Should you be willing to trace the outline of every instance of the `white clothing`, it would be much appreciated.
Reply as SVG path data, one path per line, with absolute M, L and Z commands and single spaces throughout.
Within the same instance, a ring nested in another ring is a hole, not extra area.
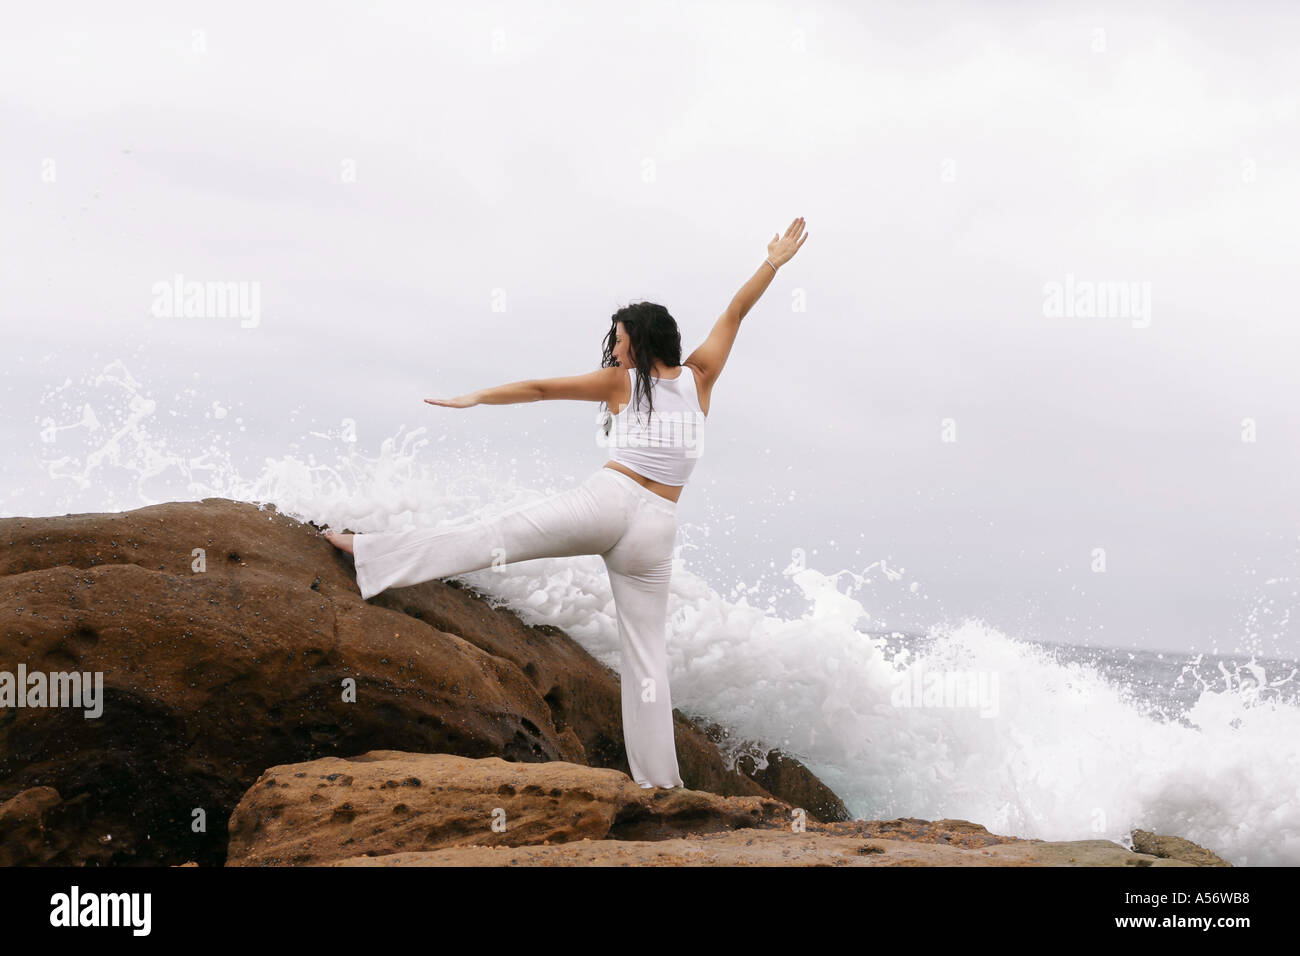
M 631 391 L 629 401 L 616 416 L 606 414 L 597 437 L 600 444 L 609 446 L 609 458 L 652 480 L 674 486 L 685 486 L 703 450 L 703 434 L 706 418 L 699 401 L 695 376 L 691 368 L 681 364 L 678 376 L 672 379 L 650 377 L 654 410 L 647 416 L 644 402 L 636 393 L 636 368 L 629 368 Z M 603 432 L 607 420 L 610 432 Z
M 391 587 L 403 587 L 500 565 L 540 558 L 600 554 L 608 572 L 620 636 L 622 715 L 626 751 L 632 779 L 642 787 L 683 787 L 676 756 L 666 656 L 667 602 L 677 524 L 675 504 L 614 469 L 602 467 L 574 488 L 486 519 L 442 531 L 422 528 L 390 533 L 355 534 L 352 540 L 358 587 L 365 600 Z

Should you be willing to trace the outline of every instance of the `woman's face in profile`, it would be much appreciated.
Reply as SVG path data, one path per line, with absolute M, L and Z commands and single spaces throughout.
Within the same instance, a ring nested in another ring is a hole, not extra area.
M 616 340 L 611 354 L 620 368 L 631 368 L 635 366 L 630 354 L 630 345 L 624 325 L 621 321 L 615 323 L 616 333 Z

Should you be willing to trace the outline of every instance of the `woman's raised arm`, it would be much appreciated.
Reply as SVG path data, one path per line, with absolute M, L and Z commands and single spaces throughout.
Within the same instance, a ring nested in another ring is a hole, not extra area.
M 794 256 L 810 234 L 803 232 L 804 219 L 800 217 L 793 220 L 783 237 L 774 236 L 768 245 L 768 257 L 736 294 L 715 324 L 708 337 L 683 363 L 697 367 L 704 375 L 706 388 L 711 387 L 718 377 L 728 357 L 742 320 L 771 282 L 778 268 Z

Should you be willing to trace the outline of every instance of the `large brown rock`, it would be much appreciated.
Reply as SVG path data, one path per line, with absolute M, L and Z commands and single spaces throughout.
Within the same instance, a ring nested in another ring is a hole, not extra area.
M 582 839 L 661 840 L 688 834 L 742 828 L 789 826 L 791 807 L 771 797 L 727 797 L 684 789 L 643 789 L 623 773 L 564 762 L 522 763 L 490 758 L 476 760 L 450 755 L 376 751 L 350 758 L 330 758 L 269 768 L 246 793 L 231 817 L 228 866 L 267 865 L 318 865 L 355 856 L 431 850 L 457 846 L 510 846 L 569 842 Z
M 87 834 L 33 846 L 14 863 L 222 863 L 227 849 L 223 822 L 252 782 L 269 766 L 384 749 L 530 762 L 561 761 L 625 770 L 617 676 L 556 628 L 528 628 L 507 610 L 491 608 L 468 589 L 435 581 L 361 601 L 349 557 L 330 546 L 311 526 L 250 504 L 208 498 L 117 513 L 0 519 L 0 670 L 103 672 L 103 716 L 89 719 L 73 708 L 15 708 L 0 723 L 0 802 L 33 788 L 53 787 L 76 812 Z M 745 774 L 727 768 L 708 738 L 678 714 L 679 763 L 688 788 L 759 797 L 771 795 Z M 824 801 L 807 809 L 814 818 L 846 817 L 841 804 Z M 792 770 L 806 793 L 816 791 L 806 767 Z M 346 682 L 355 682 L 355 703 L 345 699 Z

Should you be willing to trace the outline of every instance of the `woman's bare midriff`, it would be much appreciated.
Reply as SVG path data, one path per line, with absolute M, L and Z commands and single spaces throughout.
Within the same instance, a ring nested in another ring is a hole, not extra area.
M 609 461 L 603 466 L 623 473 L 655 493 L 671 501 L 678 502 L 683 486 L 672 486 L 649 479 L 617 462 Z
M 671 501 L 678 502 L 683 486 L 674 486 L 655 481 L 639 474 L 621 463 L 608 460 L 604 466 L 618 471 L 630 477 L 646 488 Z M 699 389 L 699 376 L 696 380 L 701 411 L 707 416 L 709 404 L 709 390 Z M 628 396 L 619 400 L 619 410 L 631 400 L 631 382 L 627 381 Z M 681 374 L 694 374 L 689 366 L 681 365 Z

